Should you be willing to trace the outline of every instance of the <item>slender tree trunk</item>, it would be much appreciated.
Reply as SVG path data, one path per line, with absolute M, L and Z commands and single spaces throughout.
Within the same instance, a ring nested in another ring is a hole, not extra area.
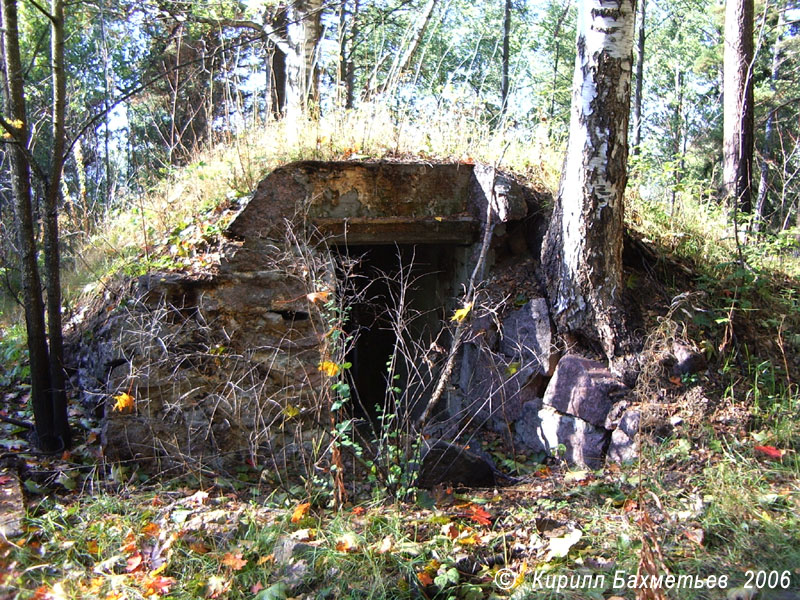
M 431 19 L 438 0 L 427 0 L 413 27 L 410 31 L 410 38 L 404 38 L 404 43 L 405 51 L 401 54 L 397 55 L 389 71 L 389 74 L 379 90 L 379 94 L 385 92 L 397 83 L 404 72 L 409 68 L 420 45 Z
M 640 152 L 640 148 L 642 136 L 642 106 L 643 84 L 643 71 L 645 56 L 646 24 L 646 0 L 639 0 L 639 19 L 638 34 L 636 50 L 636 72 L 634 102 L 634 135 L 633 154 L 637 156 Z
M 674 123 L 673 140 L 673 146 L 674 150 L 673 155 L 674 172 L 673 177 L 674 181 L 671 194 L 670 216 L 674 216 L 677 192 L 682 180 L 683 170 L 685 165 L 683 149 L 683 140 L 684 136 L 683 123 L 683 73 L 680 65 L 676 65 L 674 81 L 675 89 L 675 98 L 673 119 Z
M 752 73 L 753 51 L 753 0 L 726 0 L 724 59 L 724 134 L 723 149 L 724 153 L 723 180 L 725 191 L 728 197 L 733 199 L 738 210 L 745 213 L 750 213 L 752 208 L 751 188 L 753 148 L 754 144 L 753 119 L 753 80 Z
M 63 343 L 61 307 L 60 258 L 58 221 L 58 202 L 60 195 L 64 157 L 66 133 L 65 129 L 66 85 L 64 51 L 64 19 L 63 0 L 51 0 L 51 67 L 53 82 L 52 118 L 53 142 L 50 174 L 45 191 L 44 214 L 44 242 L 45 274 L 47 285 L 47 319 L 49 339 L 49 360 L 54 432 L 65 448 L 70 446 L 71 437 L 68 421 L 63 356 Z
M 25 317 L 31 376 L 31 399 L 34 415 L 38 446 L 44 451 L 57 451 L 63 445 L 54 428 L 52 404 L 50 371 L 41 284 L 38 267 L 33 212 L 30 165 L 25 151 L 28 147 L 29 135 L 25 105 L 23 72 L 19 44 L 19 35 L 16 0 L 2 0 L 7 86 L 6 109 L 15 127 L 14 135 L 15 143 L 11 145 L 11 181 L 17 221 L 22 293 L 25 310 Z
M 503 43 L 501 93 L 501 113 L 505 113 L 507 108 L 509 89 L 509 73 L 510 51 L 511 15 L 511 0 L 505 0 L 503 30 Z
M 767 204 L 769 181 L 769 166 L 772 159 L 772 151 L 774 124 L 777 108 L 771 107 L 768 113 L 765 126 L 764 138 L 759 167 L 759 184 L 753 224 L 753 232 L 758 233 L 762 226 Z M 778 13 L 777 34 L 773 49 L 769 88 L 774 98 L 776 92 L 777 84 L 780 74 L 780 69 L 782 61 L 782 52 L 785 33 L 785 6 L 779 6 Z
M 553 314 L 562 333 L 574 333 L 599 342 L 610 360 L 628 353 L 628 335 L 619 303 L 622 288 L 623 201 L 627 177 L 627 137 L 629 124 L 635 0 L 581 0 L 579 4 L 577 46 L 568 147 L 557 201 L 544 244 L 542 260 Z
M 549 117 L 548 132 L 552 133 L 552 126 L 555 114 L 556 94 L 558 83 L 558 71 L 560 63 L 560 45 L 558 39 L 561 29 L 570 9 L 571 1 L 568 0 L 564 3 L 562 12 L 557 21 L 553 34 L 554 53 L 553 72 L 551 86 L 551 91 L 550 104 L 548 116 Z
M 316 98 L 318 80 L 315 62 L 316 50 L 322 34 L 321 17 L 323 4 L 321 0 L 298 0 L 289 5 L 286 16 L 287 23 L 286 30 L 287 40 L 290 51 L 286 56 L 286 117 L 290 127 L 294 127 L 300 116 L 305 115 L 309 108 L 309 99 Z
M 345 68 L 345 79 L 346 97 L 345 108 L 350 109 L 354 108 L 355 96 L 355 62 L 354 58 L 355 46 L 357 42 L 359 33 L 359 24 L 360 0 L 354 0 L 353 12 L 351 18 L 350 41 Z

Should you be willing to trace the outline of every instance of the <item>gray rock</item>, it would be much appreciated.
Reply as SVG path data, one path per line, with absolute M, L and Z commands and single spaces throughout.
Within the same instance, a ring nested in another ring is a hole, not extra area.
M 418 481 L 418 486 L 422 488 L 430 488 L 441 483 L 461 484 L 470 487 L 489 487 L 495 485 L 495 474 L 496 468 L 490 458 L 482 452 L 470 450 L 465 447 L 442 440 L 437 440 L 427 447 L 423 453 Z
M 550 406 L 545 406 L 533 414 L 534 405 L 526 406 L 523 417 L 516 425 L 517 441 L 533 451 L 553 454 L 562 443 L 566 450 L 563 458 L 570 464 L 596 469 L 602 466 L 609 435 L 608 431 L 600 427 L 596 427 L 582 419 L 560 413 Z
M 673 374 L 678 376 L 694 374 L 704 370 L 707 366 L 707 362 L 704 356 L 700 353 L 695 351 L 690 347 L 676 341 L 673 345 L 672 352 L 676 360 L 676 364 L 674 365 L 672 370 Z
M 631 437 L 626 432 L 621 429 L 616 429 L 611 434 L 611 441 L 607 453 L 607 460 L 614 463 L 623 464 L 635 461 L 638 457 L 638 445 L 635 440 L 635 436 Z
M 554 375 L 548 386 L 543 400 L 544 404 L 552 407 L 562 413 L 580 418 L 597 427 L 603 427 L 612 406 L 623 397 L 629 389 L 611 374 L 602 363 L 574 355 L 566 355 L 559 362 Z
M 287 565 L 297 559 L 305 557 L 313 551 L 313 547 L 290 537 L 286 536 L 280 538 L 276 543 L 273 549 L 274 560 L 277 565 Z
M 537 363 L 541 372 L 548 376 L 552 376 L 559 358 L 552 347 L 552 331 L 547 303 L 544 298 L 536 298 L 531 300 L 520 309 L 512 312 L 504 320 L 502 328 L 503 336 L 500 345 L 500 350 L 506 355 L 524 363 L 533 362 Z
M 486 426 L 497 433 L 508 433 L 510 425 L 522 417 L 522 405 L 535 397 L 541 375 L 538 364 L 534 362 L 524 363 L 511 360 L 507 356 L 481 349 L 473 344 L 465 344 L 460 377 L 460 387 L 463 393 L 460 405 L 452 404 L 452 408 L 458 407 L 462 414 L 452 414 L 449 416 L 470 420 L 478 426 Z

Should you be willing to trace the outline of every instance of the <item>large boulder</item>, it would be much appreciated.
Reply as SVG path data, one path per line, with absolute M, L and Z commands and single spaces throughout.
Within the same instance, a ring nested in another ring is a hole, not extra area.
M 597 427 L 579 418 L 562 414 L 549 406 L 540 407 L 538 402 L 528 402 L 523 408 L 523 417 L 516 425 L 517 442 L 534 452 L 543 452 L 548 455 L 556 454 L 561 444 L 564 451 L 562 457 L 570 464 L 584 466 L 594 469 L 601 468 L 609 438 L 609 432 L 601 427 Z
M 534 363 L 542 373 L 548 376 L 552 376 L 559 358 L 552 345 L 552 331 L 547 303 L 544 298 L 536 298 L 531 300 L 521 308 L 510 313 L 503 321 L 502 332 L 503 336 L 500 345 L 500 349 L 502 353 L 524 364 Z
M 574 355 L 566 355 L 559 361 L 553 377 L 548 386 L 543 400 L 544 404 L 566 415 L 577 417 L 599 428 L 604 427 L 606 418 L 612 406 L 628 392 L 627 386 L 613 376 L 602 363 Z

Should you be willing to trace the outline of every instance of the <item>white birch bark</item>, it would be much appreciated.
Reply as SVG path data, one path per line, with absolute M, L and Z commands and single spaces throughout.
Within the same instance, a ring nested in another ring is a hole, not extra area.
M 600 343 L 609 359 L 620 354 L 624 343 L 624 320 L 618 306 L 622 284 L 623 200 L 627 179 L 627 141 L 630 105 L 635 0 L 580 0 L 578 11 L 577 48 L 568 146 L 558 198 L 543 250 L 543 260 L 551 305 L 560 331 L 576 333 Z

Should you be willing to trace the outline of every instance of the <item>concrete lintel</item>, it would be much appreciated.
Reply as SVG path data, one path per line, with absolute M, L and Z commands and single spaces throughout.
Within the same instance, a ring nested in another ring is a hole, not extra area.
M 399 217 L 319 218 L 312 219 L 315 226 L 335 244 L 367 244 L 372 245 L 400 243 L 465 244 L 473 244 L 479 239 L 480 225 L 474 217 L 466 216 L 445 217 Z

